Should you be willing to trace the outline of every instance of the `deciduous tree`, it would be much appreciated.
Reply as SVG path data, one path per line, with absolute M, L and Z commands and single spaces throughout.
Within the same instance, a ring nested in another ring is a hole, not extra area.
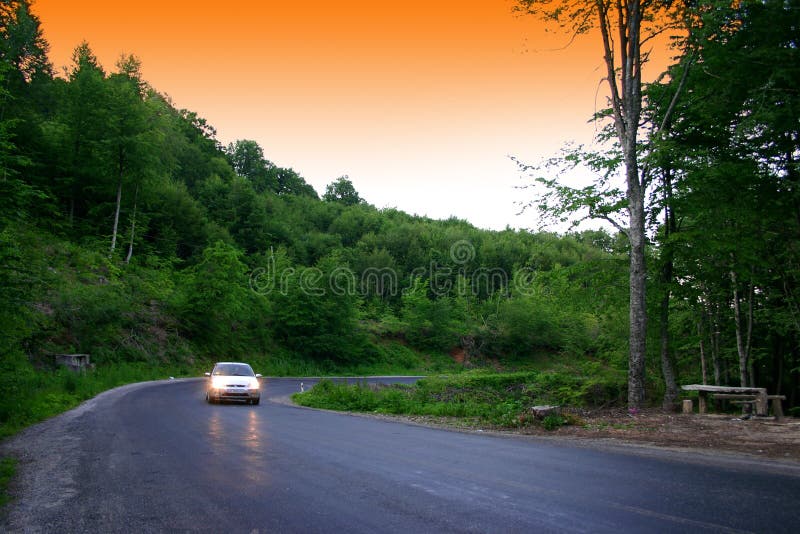
M 574 35 L 596 32 L 600 39 L 602 56 L 605 64 L 605 81 L 608 89 L 609 111 L 624 173 L 625 191 L 619 202 L 611 206 L 597 196 L 598 187 L 584 191 L 584 198 L 562 198 L 562 212 L 588 205 L 593 215 L 611 220 L 609 213 L 622 207 L 627 211 L 627 224 L 614 223 L 627 237 L 630 244 L 630 328 L 629 351 L 628 403 L 631 408 L 639 408 L 645 400 L 645 370 L 647 322 L 645 249 L 647 242 L 645 230 L 646 208 L 645 203 L 646 191 L 651 179 L 647 168 L 640 164 L 638 152 L 642 114 L 642 71 L 648 55 L 643 49 L 643 45 L 670 26 L 680 5 L 642 0 L 519 0 L 519 6 L 522 11 L 537 15 L 568 30 Z M 604 186 L 608 176 L 601 179 Z M 565 211 L 563 202 L 569 205 Z
M 363 200 L 356 190 L 352 182 L 346 174 L 327 185 L 325 194 L 323 195 L 323 199 L 330 202 L 337 202 L 349 206 L 361 203 Z

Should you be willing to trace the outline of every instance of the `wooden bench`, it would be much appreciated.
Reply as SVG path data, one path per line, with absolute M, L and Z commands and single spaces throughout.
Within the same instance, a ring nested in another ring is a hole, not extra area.
M 757 415 L 764 416 L 768 415 L 768 403 L 769 397 L 766 388 L 736 387 L 730 386 L 715 386 L 700 384 L 682 385 L 682 389 L 686 391 L 698 391 L 698 411 L 701 415 L 707 413 L 707 399 L 710 394 L 717 398 L 721 398 L 736 399 L 753 403 Z

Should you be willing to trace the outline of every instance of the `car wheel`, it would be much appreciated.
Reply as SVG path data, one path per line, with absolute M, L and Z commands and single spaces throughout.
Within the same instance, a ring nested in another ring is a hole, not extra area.
M 206 393 L 206 400 L 209 404 L 213 404 L 214 402 L 212 398 L 210 397 L 208 393 Z
M 260 398 L 258 398 L 253 400 L 250 402 L 254 405 L 259 405 L 260 403 Z

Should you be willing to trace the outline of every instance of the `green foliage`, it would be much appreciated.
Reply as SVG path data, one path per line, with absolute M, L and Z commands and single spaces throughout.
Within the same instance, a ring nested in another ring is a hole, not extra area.
M 444 295 L 429 297 L 430 282 L 426 279 L 415 279 L 412 287 L 405 291 L 402 297 L 402 316 L 405 326 L 405 333 L 408 340 L 414 345 L 421 348 L 444 351 L 450 349 L 458 343 L 461 326 L 455 313 L 456 309 L 454 301 L 449 297 Z
M 239 140 L 228 146 L 227 153 L 233 167 L 237 174 L 248 179 L 256 192 L 261 193 L 268 191 L 278 192 L 278 182 L 273 171 L 275 166 L 264 158 L 263 149 L 253 140 Z
M 367 338 L 357 327 L 357 301 L 354 293 L 336 285 L 337 273 L 346 267 L 340 255 L 334 254 L 323 259 L 314 268 L 285 268 L 279 287 L 268 295 L 271 313 L 271 327 L 276 339 L 287 348 L 314 360 L 350 363 L 371 359 L 374 355 L 367 343 Z
M 16 467 L 17 461 L 13 458 L 0 458 L 0 509 L 9 502 L 10 498 L 7 493 L 7 489 L 16 472 Z
M 133 328 L 133 317 L 131 313 L 120 315 L 120 312 L 131 311 L 127 297 L 119 284 L 107 281 L 103 281 L 95 284 L 77 285 L 64 288 L 53 302 L 54 318 L 57 324 L 64 326 L 63 336 L 71 341 L 68 349 L 77 352 L 92 353 L 99 362 L 113 361 L 120 357 L 126 359 L 132 354 L 120 354 L 110 346 L 104 346 L 107 341 L 123 339 L 123 330 Z
M 364 385 L 357 385 L 349 386 L 345 384 L 337 384 L 329 379 L 321 379 L 309 392 L 302 394 L 296 394 L 292 397 L 300 404 L 305 406 L 322 407 L 337 410 L 366 411 L 373 411 L 377 406 L 375 391 Z
M 30 314 L 25 304 L 27 296 L 26 291 L 27 268 L 25 266 L 20 243 L 15 232 L 8 228 L 0 231 L 0 355 L 16 351 L 19 343 L 31 334 Z
M 327 186 L 323 199 L 329 202 L 337 202 L 347 206 L 351 206 L 364 202 L 358 193 L 349 177 L 345 175 L 339 178 Z
M 119 362 L 113 365 L 99 366 L 95 369 L 78 374 L 66 369 L 50 370 L 37 370 L 23 357 L 6 357 L 0 363 L 0 388 L 6 393 L 0 401 L 0 437 L 8 436 L 28 425 L 35 423 L 72 408 L 106 390 L 129 383 L 197 373 L 191 367 L 181 366 L 160 367 L 151 364 Z
M 566 406 L 583 406 L 588 399 L 586 393 L 599 380 L 578 377 L 567 373 L 538 373 L 534 372 L 512 373 L 471 372 L 449 377 L 430 377 L 422 379 L 412 386 L 400 385 L 374 386 L 365 383 L 345 384 L 323 379 L 309 391 L 293 395 L 293 399 L 301 405 L 336 410 L 467 418 L 480 422 L 505 427 L 516 427 L 535 423 L 529 408 L 536 405 L 557 403 Z M 571 418 L 560 416 L 548 416 L 541 423 L 548 431 L 572 422 Z M 607 385 L 618 390 L 616 402 L 624 398 L 625 376 L 619 381 Z
M 419 353 L 402 344 L 394 342 L 387 342 L 378 345 L 379 359 L 382 360 L 384 365 L 390 369 L 396 369 L 406 371 L 420 371 L 426 367 L 424 362 Z
M 322 362 L 311 360 L 304 356 L 277 345 L 271 345 L 261 354 L 246 355 L 247 360 L 257 372 L 265 376 L 286 376 L 291 377 L 324 376 L 335 371 L 328 361 Z
M 248 289 L 246 274 L 247 269 L 241 260 L 242 253 L 231 245 L 219 241 L 203 251 L 203 260 L 184 274 L 180 292 L 176 297 L 176 307 L 182 328 L 188 335 L 202 343 L 208 354 L 233 355 L 242 353 L 240 329 L 253 295 Z
M 380 230 L 381 220 L 377 210 L 365 204 L 358 204 L 342 210 L 340 215 L 332 221 L 328 229 L 329 232 L 340 236 L 342 244 L 349 247 L 355 246 L 364 235 L 370 232 L 375 232 Z
M 701 345 L 706 349 L 707 379 L 713 382 L 715 365 L 722 383 L 738 384 L 740 375 L 769 389 L 790 390 L 798 381 L 781 370 L 790 365 L 785 347 L 796 346 L 800 331 L 797 319 L 798 257 L 797 187 L 798 179 L 796 157 L 798 147 L 797 124 L 800 108 L 794 79 L 798 76 L 797 24 L 800 20 L 796 4 L 770 1 L 702 4 L 694 14 L 697 23 L 685 42 L 688 52 L 670 70 L 669 82 L 648 87 L 648 101 L 667 103 L 683 83 L 685 97 L 676 101 L 670 135 L 653 138 L 650 160 L 663 178 L 658 190 L 657 216 L 671 217 L 680 224 L 663 224 L 658 233 L 659 251 L 656 260 L 674 271 L 672 282 L 658 289 L 673 293 L 668 312 L 671 320 L 669 334 L 676 342 L 676 363 L 696 381 L 702 380 L 697 354 Z M 663 121 L 666 107 L 653 104 L 648 109 L 654 121 Z M 739 352 L 736 345 L 737 330 L 743 341 Z M 750 331 L 750 351 L 746 350 L 746 331 Z M 754 310 L 749 326 L 748 309 Z
M 544 417 L 541 424 L 544 429 L 550 431 L 554 430 L 568 423 L 567 419 L 559 415 L 551 414 Z
M 22 83 L 29 83 L 38 77 L 51 75 L 51 67 L 47 58 L 48 45 L 43 36 L 38 17 L 30 12 L 30 1 L 6 2 L 0 11 L 0 59 L 13 67 L 13 72 L 16 78 L 13 82 Z

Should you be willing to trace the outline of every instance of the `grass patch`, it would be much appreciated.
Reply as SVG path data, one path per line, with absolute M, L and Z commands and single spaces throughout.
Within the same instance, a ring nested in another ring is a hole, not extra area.
M 37 371 L 25 362 L 14 366 L 14 370 L 6 370 L 0 377 L 0 389 L 7 393 L 0 399 L 0 438 L 7 437 L 30 425 L 59 414 L 72 408 L 104 391 L 130 383 L 167 378 L 171 376 L 200 376 L 196 370 L 188 368 L 170 368 L 141 363 L 121 363 L 101 367 L 82 373 L 76 373 L 66 369 L 61 369 L 50 371 Z
M 568 424 L 568 419 L 559 415 L 551 414 L 544 417 L 541 424 L 544 429 L 551 431 Z
M 7 492 L 9 484 L 16 472 L 16 460 L 13 458 L 2 458 L 0 461 L 0 508 L 7 504 L 10 500 L 10 497 Z
M 364 382 L 350 385 L 323 379 L 310 391 L 293 395 L 294 401 L 302 406 L 348 411 L 464 418 L 499 427 L 516 427 L 538 424 L 549 430 L 572 423 L 572 417 L 557 415 L 549 416 L 540 421 L 534 420 L 530 407 L 545 404 L 554 404 L 564 406 L 583 406 L 594 396 L 597 380 L 564 373 L 531 371 L 514 373 L 493 373 L 485 371 L 473 371 L 450 377 L 431 377 L 419 380 L 415 385 L 371 385 Z M 619 385 L 607 384 L 608 388 L 624 387 Z

